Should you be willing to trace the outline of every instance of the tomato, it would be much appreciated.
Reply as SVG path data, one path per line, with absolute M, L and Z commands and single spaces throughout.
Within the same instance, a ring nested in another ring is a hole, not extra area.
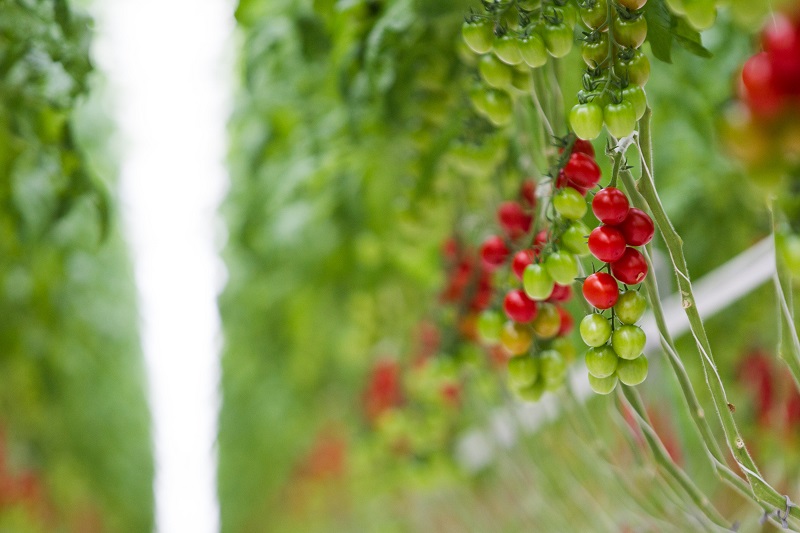
M 511 84 L 513 71 L 510 67 L 491 54 L 488 54 L 481 57 L 479 64 L 479 72 L 482 79 L 489 85 L 494 88 L 503 89 L 509 87 Z
M 567 364 L 573 363 L 577 355 L 577 351 L 574 344 L 570 339 L 559 336 L 551 342 L 551 349 L 558 351 Z
M 620 359 L 619 364 L 616 371 L 618 379 L 624 384 L 630 386 L 634 386 L 642 383 L 646 379 L 648 372 L 648 359 L 643 355 L 631 360 Z
M 624 324 L 635 324 L 643 315 L 646 309 L 647 303 L 645 298 L 639 291 L 633 290 L 629 290 L 622 293 L 614 307 L 614 312 L 617 319 Z
M 491 270 L 495 270 L 505 262 L 509 254 L 509 251 L 503 239 L 498 236 L 491 236 L 483 242 L 480 253 L 482 260 L 487 269 Z
M 652 240 L 655 231 L 654 224 L 650 216 L 645 212 L 637 208 L 630 208 L 624 220 L 618 227 L 624 236 L 626 243 L 630 246 L 642 246 L 647 244 Z
M 561 317 L 557 307 L 553 304 L 549 303 L 541 303 L 536 317 L 531 324 L 533 331 L 536 337 L 542 339 L 549 339 L 555 337 L 559 332 L 561 324 Z
M 539 373 L 538 361 L 526 354 L 513 357 L 508 362 L 508 381 L 513 388 L 523 388 L 531 385 L 537 380 Z
M 611 135 L 618 139 L 631 135 L 635 129 L 636 125 L 636 112 L 631 102 L 623 100 L 619 103 L 609 103 L 604 109 L 603 116 L 606 127 Z
M 576 220 L 582 218 L 587 211 L 587 204 L 585 199 L 578 191 L 571 187 L 565 187 L 558 190 L 553 197 L 553 205 L 557 213 L 562 217 L 569 220 Z
M 493 53 L 503 62 L 509 65 L 517 65 L 522 63 L 522 56 L 515 37 L 507 34 L 499 37 L 496 37 L 493 44 Z
M 523 273 L 523 287 L 526 294 L 531 298 L 535 300 L 545 300 L 550 296 L 553 291 L 555 283 L 542 264 L 530 264 L 525 269 Z
M 477 324 L 477 329 L 480 340 L 485 344 L 490 345 L 495 344 L 499 341 L 504 321 L 500 313 L 494 311 L 489 310 L 485 311 L 479 316 Z
M 567 228 L 561 237 L 560 241 L 564 248 L 569 251 L 578 256 L 584 256 L 590 253 L 587 242 L 588 235 L 590 230 L 587 226 L 580 222 L 575 222 Z
M 572 296 L 572 290 L 571 285 L 562 285 L 557 283 L 554 287 L 553 291 L 547 301 L 552 302 L 564 302 L 570 300 Z
M 642 14 L 626 19 L 618 14 L 614 18 L 613 27 L 614 33 L 614 37 L 617 43 L 625 47 L 632 48 L 639 48 L 643 43 L 647 34 L 647 23 L 645 18 Z
M 608 5 L 606 0 L 594 0 L 581 7 L 579 11 L 582 21 L 589 29 L 596 30 L 598 29 L 606 23 L 608 15 Z
M 517 239 L 527 234 L 530 230 L 532 220 L 532 216 L 526 213 L 520 203 L 513 201 L 506 201 L 501 204 L 497 211 L 497 216 L 499 223 L 508 236 L 512 239 Z
M 763 117 L 772 117 L 778 114 L 784 106 L 785 98 L 776 86 L 773 74 L 773 66 L 769 56 L 765 51 L 753 56 L 747 60 L 743 67 L 741 77 L 740 95 L 754 114 Z
M 534 87 L 533 80 L 530 72 L 525 65 L 526 72 L 515 68 L 512 74 L 512 87 L 524 93 L 531 93 Z
M 620 359 L 611 347 L 604 344 L 598 347 L 589 348 L 585 356 L 585 364 L 590 375 L 596 378 L 607 378 L 614 375 L 617 369 Z
M 640 327 L 632 325 L 624 325 L 617 328 L 613 333 L 611 338 L 612 346 L 614 350 L 620 358 L 629 360 L 634 359 L 641 355 L 645 347 L 646 341 L 646 336 L 644 332 Z
M 603 33 L 599 34 L 591 34 L 582 44 L 582 58 L 588 67 L 595 68 L 606 63 L 609 57 L 609 42 L 607 34 Z M 592 35 L 596 35 L 595 40 L 590 40 Z
M 571 153 L 583 153 L 593 158 L 596 156 L 594 147 L 590 141 L 586 140 L 576 139 L 573 144 Z
M 626 79 L 631 84 L 638 85 L 643 87 L 649 79 L 651 68 L 649 58 L 639 50 L 635 50 L 630 57 L 618 58 L 615 64 L 615 70 L 617 75 Z
M 524 270 L 528 265 L 533 263 L 536 256 L 537 255 L 535 251 L 531 249 L 525 249 L 527 250 L 522 250 L 516 253 L 512 261 L 512 270 L 519 280 L 523 279 Z
M 501 344 L 506 351 L 513 355 L 520 355 L 528 351 L 533 341 L 532 334 L 529 327 L 510 321 L 505 323 L 501 332 L 500 339 Z
M 559 250 L 552 253 L 545 259 L 544 265 L 547 272 L 554 281 L 559 284 L 565 285 L 573 282 L 578 275 L 578 263 L 574 255 L 566 251 Z
M 579 17 L 579 12 L 575 5 L 569 1 L 558 7 L 554 8 L 557 17 L 561 19 L 565 24 L 571 28 L 574 28 L 578 21 Z
M 712 0 L 684 0 L 685 16 L 690 25 L 694 27 L 696 30 L 701 31 L 710 28 L 714 23 L 716 19 L 716 3 Z
M 523 61 L 529 66 L 534 68 L 543 66 L 547 61 L 547 50 L 543 39 L 539 34 L 533 33 L 528 36 L 518 39 L 517 45 Z
M 571 313 L 562 307 L 556 306 L 560 319 L 560 326 L 558 331 L 557 336 L 562 337 L 570 334 L 574 326 L 574 320 Z
M 647 2 L 647 0 L 615 0 L 618 4 L 629 9 L 630 10 L 635 11 L 641 9 Z
M 596 272 L 585 279 L 582 289 L 584 297 L 591 305 L 598 309 L 607 309 L 612 307 L 617 302 L 619 295 L 619 291 L 617 282 L 611 275 L 604 272 Z
M 578 138 L 584 140 L 589 140 L 594 139 L 600 135 L 603 125 L 603 111 L 601 107 L 595 103 L 591 102 L 581 104 L 576 104 L 571 110 L 569 114 L 569 120 L 570 126 Z
M 503 126 L 510 123 L 513 115 L 513 103 L 508 93 L 502 90 L 488 89 L 485 96 L 485 113 L 488 119 L 496 126 Z
M 538 307 L 536 302 L 528 298 L 524 291 L 519 289 L 515 289 L 508 292 L 505 297 L 503 306 L 506 316 L 513 321 L 521 323 L 526 323 L 532 321 L 537 315 L 538 311 Z
M 800 35 L 790 20 L 786 16 L 779 12 L 775 12 L 766 23 L 761 35 L 761 40 L 763 48 L 768 54 L 773 56 L 788 52 L 792 52 L 800 48 Z
M 595 187 L 600 180 L 601 176 L 600 168 L 592 156 L 582 153 L 573 153 L 564 168 L 564 174 L 569 181 L 580 187 L 589 189 Z
M 542 351 L 539 357 L 540 373 L 540 378 L 544 383 L 546 390 L 552 390 L 556 389 L 562 385 L 566 376 L 566 363 L 559 352 L 552 349 Z
M 552 56 L 558 58 L 566 56 L 572 48 L 573 42 L 573 30 L 563 22 L 555 24 L 546 24 L 543 28 L 543 36 L 547 51 Z
M 605 224 L 612 225 L 616 225 L 622 223 L 625 219 L 629 210 L 629 201 L 624 192 L 617 188 L 613 187 L 606 187 L 598 192 L 594 197 L 592 201 L 592 210 L 596 218 Z
M 585 316 L 582 320 L 579 326 L 579 332 L 582 339 L 585 344 L 591 347 L 597 347 L 605 345 L 611 337 L 612 330 L 611 322 L 600 314 L 592 313 Z
M 543 380 L 539 379 L 531 385 L 523 388 L 513 389 L 516 395 L 521 399 L 525 401 L 534 402 L 538 401 L 545 392 L 545 385 Z
M 598 260 L 606 263 L 610 263 L 618 260 L 624 255 L 627 245 L 624 237 L 621 231 L 615 227 L 606 225 L 602 225 L 591 231 L 588 240 L 588 245 L 591 252 Z
M 480 54 L 484 54 L 491 51 L 494 39 L 494 22 L 485 20 L 466 21 L 462 26 L 462 37 L 469 48 L 474 52 Z
M 618 378 L 614 375 L 604 378 L 597 378 L 589 374 L 588 379 L 590 386 L 595 393 L 605 395 L 609 394 L 614 391 L 618 381 Z
M 632 285 L 640 283 L 646 278 L 648 271 L 648 266 L 643 256 L 638 250 L 628 247 L 625 250 L 623 255 L 617 260 L 611 263 L 611 272 L 613 276 L 623 283 L 628 285 Z
M 624 101 L 629 101 L 633 105 L 636 115 L 636 120 L 641 119 L 645 112 L 647 107 L 647 101 L 646 94 L 643 88 L 637 85 L 630 85 L 622 90 L 622 97 Z

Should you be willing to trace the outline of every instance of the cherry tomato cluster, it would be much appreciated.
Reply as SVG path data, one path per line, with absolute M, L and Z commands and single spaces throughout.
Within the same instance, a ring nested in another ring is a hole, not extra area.
M 593 256 L 604 263 L 606 271 L 595 272 L 584 280 L 582 291 L 585 298 L 596 310 L 581 321 L 579 330 L 584 343 L 589 347 L 585 359 L 591 387 L 596 393 L 607 394 L 613 391 L 618 381 L 628 385 L 637 385 L 645 380 L 649 363 L 643 353 L 647 337 L 637 323 L 646 310 L 646 299 L 636 290 L 630 290 L 626 286 L 640 284 L 648 274 L 646 259 L 635 247 L 646 245 L 654 236 L 654 225 L 651 218 L 645 212 L 630 206 L 627 196 L 619 189 L 609 186 L 599 191 L 592 200 L 592 211 L 603 224 L 592 230 L 588 238 L 588 247 Z M 603 316 L 602 311 L 612 309 L 610 317 Z M 620 295 L 619 283 L 626 287 Z
M 573 47 L 573 29 L 577 22 L 578 16 L 574 0 L 513 0 L 505 2 L 483 2 L 484 13 L 472 13 L 462 25 L 462 37 L 472 52 L 479 54 L 478 71 L 484 84 L 477 84 L 469 96 L 476 110 L 494 124 L 500 127 L 511 122 L 514 95 L 522 93 L 530 93 L 532 86 L 531 70 L 545 65 L 550 57 L 560 58 L 568 54 Z
M 580 10 L 580 17 L 587 29 L 582 47 L 582 56 L 587 66 L 583 81 L 583 88 L 578 94 L 578 103 L 570 110 L 569 121 L 571 128 L 580 139 L 590 140 L 599 136 L 604 126 L 613 137 L 620 138 L 630 135 L 647 108 L 647 99 L 643 88 L 650 76 L 650 61 L 640 49 L 647 35 L 647 23 L 642 9 L 648 0 L 583 0 Z
M 567 365 L 575 359 L 575 348 L 567 337 L 573 328 L 575 318 L 563 305 L 572 298 L 572 285 L 581 273 L 578 257 L 590 254 L 585 238 L 590 230 L 581 220 L 588 210 L 584 195 L 600 181 L 600 169 L 594 159 L 594 148 L 587 141 L 575 141 L 568 153 L 563 151 L 558 165 L 537 187 L 553 190 L 550 202 L 537 202 L 536 185 L 533 181 L 523 182 L 518 201 L 501 203 L 497 218 L 504 235 L 492 235 L 485 240 L 481 250 L 484 263 L 496 274 L 508 269 L 511 282 L 502 299 L 501 309 L 486 310 L 479 317 L 478 332 L 481 342 L 488 346 L 500 346 L 508 356 L 508 378 L 511 389 L 522 399 L 537 401 L 545 391 L 559 388 L 565 380 Z
M 768 22 L 761 35 L 761 51 L 752 56 L 744 65 L 737 80 L 738 99 L 726 111 L 723 126 L 723 135 L 730 151 L 742 161 L 758 183 L 774 187 L 786 174 L 797 174 L 800 169 L 800 18 L 792 19 L 777 12 Z

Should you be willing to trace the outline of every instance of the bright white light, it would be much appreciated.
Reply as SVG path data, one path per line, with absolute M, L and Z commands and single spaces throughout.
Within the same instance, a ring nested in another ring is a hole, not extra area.
M 157 528 L 162 533 L 204 533 L 219 531 L 219 513 L 216 499 L 215 450 L 218 404 L 220 328 L 215 299 L 222 284 L 223 270 L 217 257 L 215 213 L 227 183 L 224 164 L 231 70 L 226 52 L 233 27 L 232 3 L 225 0 L 151 0 L 97 2 L 98 34 L 95 52 L 100 68 L 109 76 L 117 109 L 116 119 L 124 140 L 121 181 L 122 212 L 127 236 L 132 247 L 139 290 L 143 341 L 148 370 L 150 403 L 154 420 Z

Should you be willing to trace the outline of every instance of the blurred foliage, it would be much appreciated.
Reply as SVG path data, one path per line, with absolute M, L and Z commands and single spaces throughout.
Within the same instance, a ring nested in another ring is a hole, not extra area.
M 0 2 L 0 224 L 0 315 L 0 400 L 0 531 L 147 531 L 153 529 L 153 472 L 148 411 L 144 395 L 144 375 L 138 335 L 133 275 L 128 254 L 117 228 L 112 227 L 108 193 L 116 170 L 109 162 L 107 104 L 100 98 L 101 82 L 93 75 L 89 55 L 92 21 L 64 0 Z
M 497 131 L 471 111 L 468 95 L 476 79 L 474 64 L 459 40 L 460 25 L 472 2 L 410 0 L 240 0 L 236 14 L 241 34 L 236 110 L 230 122 L 232 187 L 223 209 L 230 233 L 224 253 L 230 279 L 220 301 L 225 339 L 219 441 L 219 489 L 223 532 L 365 530 L 377 531 L 566 530 L 587 531 L 686 531 L 698 529 L 697 516 L 654 471 L 653 461 L 610 398 L 594 398 L 583 408 L 565 391 L 556 398 L 569 413 L 530 437 L 493 444 L 494 460 L 478 471 L 466 471 L 452 458 L 459 436 L 425 459 L 398 459 L 365 420 L 361 392 L 375 357 L 395 358 L 409 368 L 415 357 L 414 329 L 422 319 L 455 329 L 453 315 L 436 304 L 443 281 L 439 246 L 449 234 L 473 245 L 495 229 L 495 205 L 515 192 L 522 177 L 540 176 L 553 152 L 529 102 L 517 99 L 514 129 Z M 766 203 L 735 162 L 718 151 L 714 116 L 732 94 L 735 72 L 753 48 L 754 38 L 723 13 L 702 40 L 714 57 L 705 60 L 674 47 L 671 66 L 655 61 L 647 92 L 652 109 L 657 182 L 666 207 L 684 241 L 691 273 L 700 277 L 771 233 Z M 657 355 L 642 391 L 652 406 L 654 419 L 699 487 L 746 530 L 758 530 L 758 513 L 720 485 L 704 458 L 674 378 Z M 719 364 L 747 436 L 756 428 L 749 388 L 738 380 L 738 362 L 752 346 L 776 346 L 773 291 L 763 287 L 707 323 Z M 490 363 L 480 358 L 459 377 L 468 382 L 456 424 L 459 431 L 494 424 L 491 408 L 510 404 Z M 546 107 L 571 106 L 580 84 L 580 53 L 573 53 L 544 75 L 560 79 L 564 102 L 553 94 Z M 692 340 L 680 339 L 681 355 L 699 391 L 703 376 Z M 794 440 L 775 435 L 772 443 L 786 458 Z M 759 442 L 767 442 L 769 428 L 759 427 Z M 700 398 L 708 414 L 714 411 L 708 398 Z M 604 441 L 606 456 L 593 445 Z M 587 418 L 598 427 L 588 432 Z

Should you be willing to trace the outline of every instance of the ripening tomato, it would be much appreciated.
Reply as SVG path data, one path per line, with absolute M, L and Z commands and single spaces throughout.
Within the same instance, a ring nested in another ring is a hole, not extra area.
M 537 255 L 535 251 L 531 249 L 525 249 L 516 253 L 512 261 L 512 270 L 518 279 L 522 280 L 524 271 L 527 266 L 528 265 L 533 263 Z
M 607 34 L 601 33 L 596 36 L 595 40 L 590 40 L 589 36 L 582 44 L 582 57 L 585 63 L 591 68 L 596 68 L 606 62 L 609 57 L 609 42 Z
M 618 58 L 615 64 L 615 70 L 618 75 L 626 79 L 631 84 L 639 85 L 643 87 L 649 79 L 651 69 L 649 60 L 645 54 L 640 50 L 635 50 L 631 56 Z
M 617 14 L 613 21 L 614 37 L 618 44 L 630 48 L 639 48 L 643 43 L 647 34 L 647 23 L 645 18 L 642 14 L 627 19 Z
M 580 8 L 580 15 L 583 22 L 589 29 L 596 30 L 598 29 L 606 23 L 608 15 L 608 4 L 606 0 L 592 0 Z

